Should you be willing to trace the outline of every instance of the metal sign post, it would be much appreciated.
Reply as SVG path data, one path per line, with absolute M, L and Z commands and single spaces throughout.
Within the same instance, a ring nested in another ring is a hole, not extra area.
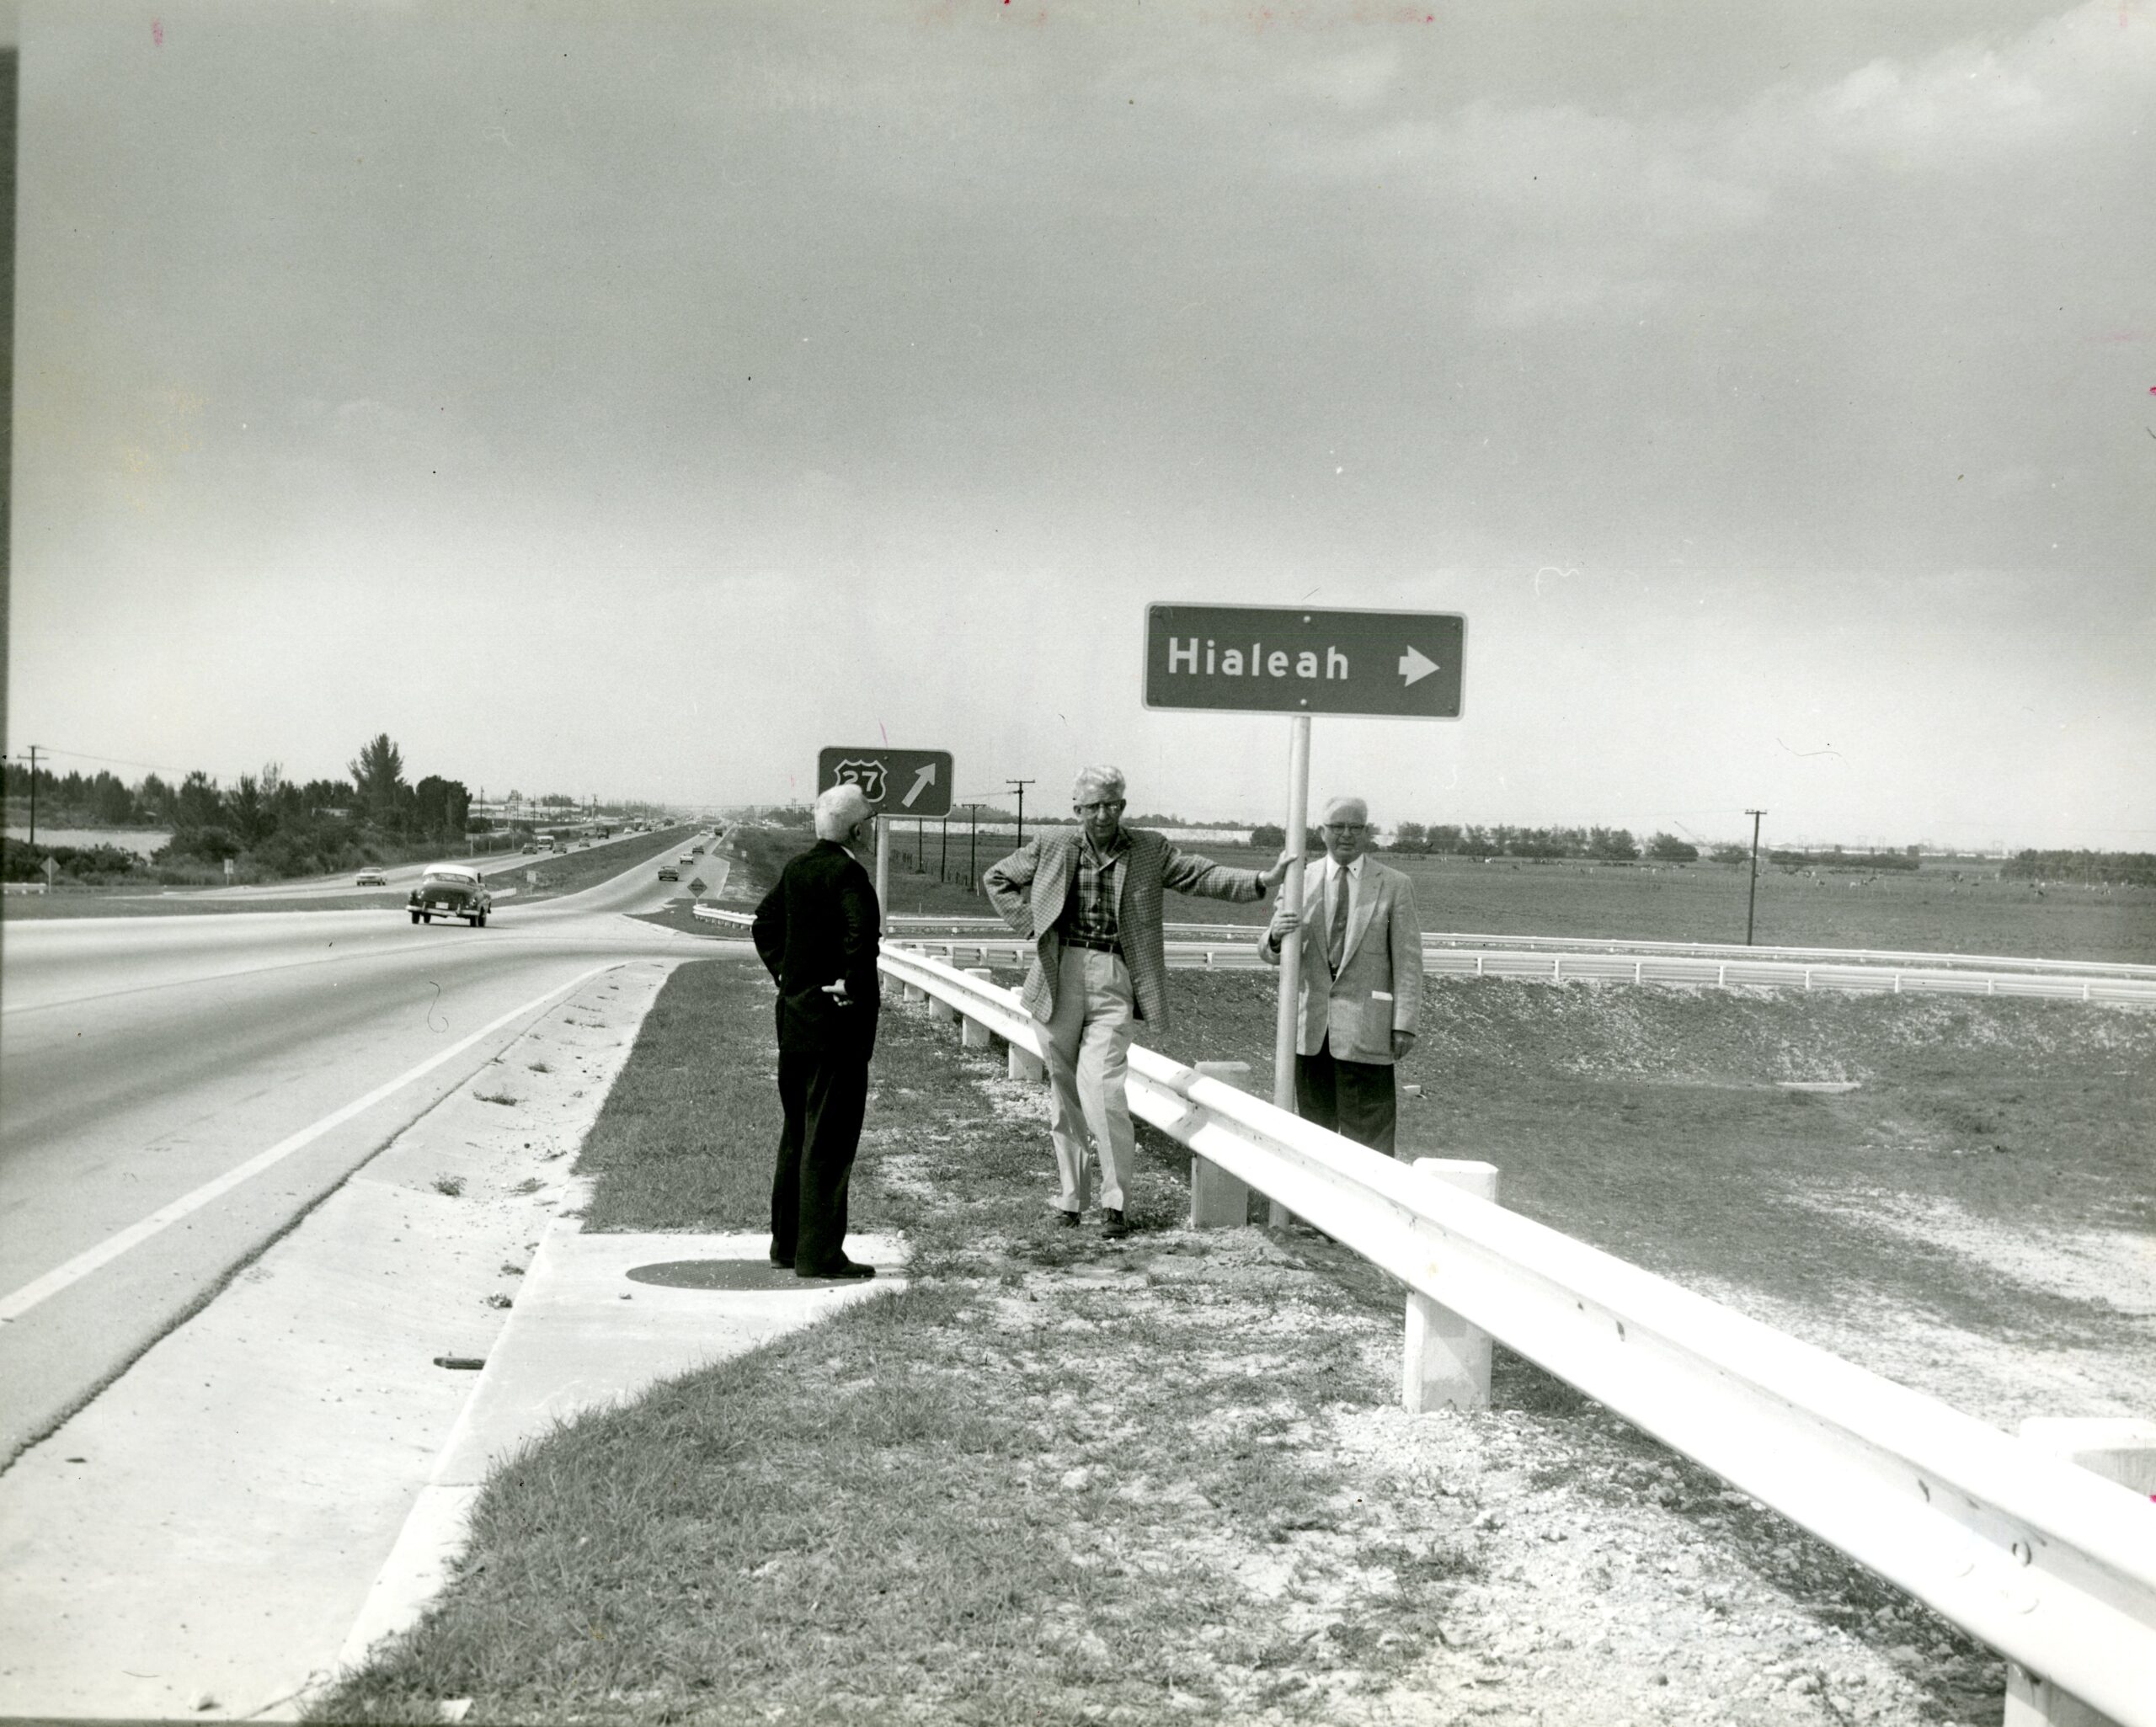
M 879 914 L 887 919 L 889 914 L 889 882 L 891 851 L 891 823 L 889 818 L 879 816 L 873 819 L 877 835 L 876 848 L 875 886 Z
M 1307 825 L 1310 718 L 1299 713 L 1291 719 L 1287 843 L 1294 856 L 1281 891 L 1281 904 L 1303 909 Z M 1283 943 L 1276 1026 L 1274 1105 L 1292 1114 L 1297 1111 L 1295 1080 L 1302 942 L 1299 935 Z M 1276 1200 L 1269 1202 L 1268 1223 L 1274 1228 L 1284 1227 L 1289 1217 L 1286 1207 Z

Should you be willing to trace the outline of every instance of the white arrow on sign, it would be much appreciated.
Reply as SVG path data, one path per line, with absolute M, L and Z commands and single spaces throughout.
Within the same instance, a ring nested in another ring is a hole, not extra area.
M 911 786 L 902 801 L 902 808 L 910 808 L 926 787 L 935 783 L 937 776 L 936 763 L 931 762 L 920 769 Z
M 1411 645 L 1401 656 L 1397 669 L 1407 686 L 1438 670 L 1440 667 Z

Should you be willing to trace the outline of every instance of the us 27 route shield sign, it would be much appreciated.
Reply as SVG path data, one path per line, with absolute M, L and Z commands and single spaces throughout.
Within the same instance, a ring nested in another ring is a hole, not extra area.
M 1415 718 L 1458 718 L 1461 711 L 1465 617 L 1456 614 L 1155 604 L 1147 606 L 1144 701 L 1146 707 Z
M 952 805 L 953 758 L 949 752 L 899 749 L 879 746 L 855 749 L 826 748 L 819 753 L 817 789 L 820 792 L 845 782 L 858 785 L 876 814 L 894 816 L 939 817 L 947 814 Z

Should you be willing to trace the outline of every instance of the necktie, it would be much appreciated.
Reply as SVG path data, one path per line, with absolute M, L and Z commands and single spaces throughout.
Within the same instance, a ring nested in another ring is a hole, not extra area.
M 1350 877 L 1345 870 L 1336 870 L 1335 874 L 1335 900 L 1330 925 L 1327 951 L 1330 968 L 1337 974 L 1343 959 L 1348 925 Z

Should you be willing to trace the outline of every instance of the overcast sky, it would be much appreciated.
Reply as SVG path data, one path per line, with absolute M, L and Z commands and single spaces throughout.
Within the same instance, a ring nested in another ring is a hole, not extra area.
M 331 775 L 385 729 L 408 765 L 482 787 L 723 802 L 809 792 L 818 747 L 878 741 L 955 751 L 962 795 L 1024 776 L 1054 804 L 1085 761 L 1120 761 L 1139 808 L 1256 818 L 1284 808 L 1286 720 L 1146 712 L 1139 699 L 1144 604 L 1158 600 L 1460 611 L 1469 621 L 1461 720 L 1316 722 L 1312 791 L 1366 792 L 1380 820 L 1607 823 L 1732 838 L 1764 804 L 1769 838 L 2156 847 L 2156 8 L 1970 0 L 1751 4 L 150 4 L 24 8 L 9 749 L 47 745 L 60 767 Z

